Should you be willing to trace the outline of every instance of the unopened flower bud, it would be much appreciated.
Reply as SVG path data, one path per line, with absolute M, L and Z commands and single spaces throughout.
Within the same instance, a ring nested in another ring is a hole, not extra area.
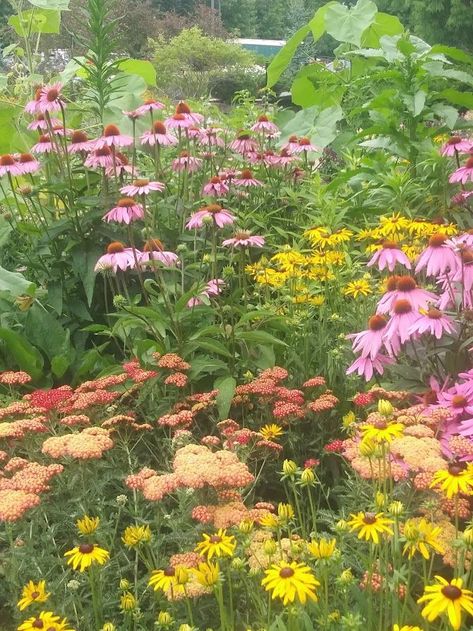
M 173 620 L 172 616 L 169 612 L 165 611 L 160 611 L 158 614 L 157 618 L 157 622 L 159 625 L 166 626 L 172 624 Z
M 126 304 L 127 304 L 127 300 L 123 295 L 119 294 L 116 294 L 113 299 L 113 303 L 116 308 L 118 308 Z
M 369 458 L 373 457 L 376 449 L 376 445 L 371 441 L 366 439 L 364 439 L 360 442 L 359 447 L 359 451 L 362 456 Z
M 105 622 L 100 631 L 116 631 L 116 626 L 111 622 Z
M 380 399 L 378 402 L 378 412 L 382 415 L 386 417 L 390 417 L 393 413 L 394 412 L 394 408 L 390 402 L 388 400 Z
M 180 585 L 184 585 L 188 582 L 189 578 L 189 573 L 187 569 L 181 566 L 179 566 L 175 568 L 175 576 L 176 582 Z
M 313 470 L 309 468 L 302 470 L 302 472 L 300 478 L 301 485 L 307 486 L 311 486 L 314 485 L 316 478 L 315 474 Z
M 238 571 L 242 570 L 245 566 L 245 564 L 244 560 L 238 557 L 235 558 L 231 560 L 231 568 L 237 571 Z
M 67 588 L 71 591 L 77 591 L 80 587 L 80 582 L 74 579 L 71 579 L 67 584 Z
M 188 251 L 188 249 L 186 245 L 184 244 L 179 244 L 176 248 L 176 252 L 180 254 L 182 254 Z
M 120 589 L 124 591 L 128 590 L 130 588 L 130 584 L 128 580 L 126 579 L 121 579 L 119 585 Z
M 462 538 L 465 543 L 469 546 L 473 546 L 473 527 L 471 526 L 470 526 L 466 528 L 462 534 Z
M 286 459 L 283 461 L 282 470 L 284 475 L 288 476 L 293 477 L 297 471 L 297 464 L 292 460 Z
M 343 570 L 339 577 L 339 579 L 340 583 L 345 584 L 349 584 L 353 582 L 354 578 L 353 574 L 351 570 L 352 569 L 347 569 Z
M 277 549 L 277 547 L 276 543 L 273 539 L 269 539 L 265 541 L 263 545 L 263 549 L 266 555 L 271 556 L 275 554 Z
M 375 503 L 377 508 L 379 509 L 383 509 L 386 503 L 386 496 L 382 492 L 378 491 L 375 496 Z
M 241 521 L 238 527 L 239 527 L 240 532 L 246 534 L 250 533 L 253 529 L 254 525 L 254 522 L 250 520 L 244 520 L 242 521 Z
M 349 527 L 347 521 L 343 519 L 341 519 L 336 523 L 335 528 L 336 530 L 342 532 L 347 531 Z
M 127 496 L 123 494 L 119 495 L 118 495 L 115 500 L 118 506 L 125 506 L 128 500 Z
M 404 506 L 402 502 L 398 500 L 390 503 L 388 507 L 388 512 L 394 516 L 401 516 L 404 511 Z

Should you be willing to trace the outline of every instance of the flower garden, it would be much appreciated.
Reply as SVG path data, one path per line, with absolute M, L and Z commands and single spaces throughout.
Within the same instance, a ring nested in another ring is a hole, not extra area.
M 62 3 L 31 0 L 13 22 L 22 51 L 0 99 L 0 245 L 0 629 L 24 631 L 311 631 L 466 631 L 473 627 L 473 119 L 473 56 L 457 48 L 430 45 L 406 31 L 397 18 L 378 11 L 371 0 L 361 0 L 350 9 L 335 1 L 323 6 L 271 61 L 260 99 L 239 92 L 228 112 L 209 100 L 173 101 L 163 92 L 150 61 L 117 58 L 107 0 L 88 0 L 84 16 L 90 32 L 85 55 L 69 62 L 61 73 L 38 77 L 33 45 Z M 338 42 L 336 71 L 316 62 L 301 67 L 292 78 L 292 108 L 279 105 L 275 87 L 309 32 L 315 41 L 326 33 Z

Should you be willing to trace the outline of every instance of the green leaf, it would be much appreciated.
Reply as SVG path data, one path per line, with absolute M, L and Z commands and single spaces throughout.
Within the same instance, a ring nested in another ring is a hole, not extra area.
M 236 381 L 233 377 L 227 376 L 229 377 L 218 378 L 214 383 L 214 388 L 219 390 L 216 400 L 219 417 L 221 420 L 228 418 L 228 414 L 230 409 L 232 400 L 236 389 Z
M 42 374 L 42 370 L 44 363 L 42 355 L 33 345 L 28 342 L 24 336 L 10 329 L 0 328 L 0 337 L 5 343 L 5 345 L 16 364 L 20 369 L 26 371 L 35 380 L 40 378 Z
M 221 342 L 217 340 L 211 339 L 206 339 L 204 340 L 200 339 L 188 345 L 193 347 L 193 349 L 206 350 L 219 355 L 226 357 L 232 357 L 226 346 Z
M 70 355 L 71 348 L 69 331 L 64 328 L 56 317 L 35 303 L 27 313 L 24 330 L 26 336 L 36 347 L 41 348 L 51 361 L 55 355 Z
M 192 379 L 205 375 L 213 374 L 217 372 L 224 373 L 228 372 L 228 364 L 222 360 L 206 356 L 193 359 L 191 361 L 191 369 L 188 376 Z
M 33 33 L 53 33 L 58 34 L 60 30 L 61 13 L 59 11 L 46 9 L 32 9 L 34 10 L 25 11 L 18 15 L 14 15 L 9 18 L 8 22 L 19 36 L 26 37 Z
M 361 40 L 361 46 L 369 48 L 377 48 L 379 45 L 381 37 L 398 35 L 404 33 L 404 28 L 398 17 L 384 13 L 378 12 L 373 23 L 364 31 Z
M 473 109 L 473 92 L 463 92 L 456 90 L 452 88 L 448 88 L 440 92 L 440 97 L 441 96 L 451 103 L 459 106 L 468 108 L 469 109 Z
M 444 120 L 446 125 L 450 129 L 454 129 L 455 126 L 458 119 L 458 110 L 454 107 L 446 104 L 440 103 L 435 103 L 431 108 L 435 115 Z
M 0 266 L 0 292 L 5 292 L 14 297 L 25 294 L 33 296 L 36 288 L 35 284 L 25 279 L 23 275 L 19 273 L 9 271 Z
M 362 35 L 369 26 L 374 23 L 377 12 L 377 7 L 375 3 L 370 0 L 358 0 L 357 4 L 353 7 L 349 8 L 339 3 L 334 4 L 327 9 L 325 16 L 325 25 L 327 33 L 334 37 L 337 41 L 350 43 L 357 46 L 361 46 Z
M 4 246 L 7 242 L 10 234 L 12 230 L 12 227 L 10 223 L 5 220 L 3 216 L 0 215 L 0 247 Z
M 38 7 L 44 9 L 49 9 L 61 11 L 62 10 L 69 10 L 69 4 L 70 0 L 28 0 L 33 6 Z
M 285 342 L 277 338 L 271 334 L 265 331 L 243 331 L 235 330 L 235 338 L 250 344 L 260 344 L 267 345 L 288 346 Z
M 340 75 L 327 69 L 324 65 L 320 64 L 314 63 L 302 67 L 296 75 L 291 87 L 292 97 L 293 102 L 302 107 L 307 108 L 314 105 L 325 106 L 339 105 L 346 90 Z
M 288 40 L 286 44 L 275 56 L 269 65 L 267 71 L 267 86 L 271 87 L 278 81 L 280 77 L 290 64 L 299 46 L 305 39 L 310 32 L 315 43 L 325 32 L 325 15 L 330 6 L 338 4 L 335 2 L 329 2 L 317 10 L 310 22 L 302 27 Z
M 93 243 L 85 242 L 71 250 L 71 254 L 75 272 L 76 272 L 82 283 L 86 297 L 88 306 L 91 305 L 97 276 L 94 270 L 97 261 L 103 250 Z
M 54 375 L 58 378 L 63 377 L 70 365 L 70 357 L 66 355 L 58 355 L 53 357 L 51 361 L 51 369 Z
M 8 103 L 0 103 L 0 127 L 1 131 L 0 138 L 0 153 L 9 153 L 12 148 L 12 140 L 16 133 L 15 125 L 14 124 L 17 117 L 17 113 L 19 112 L 15 106 Z
M 473 56 L 458 48 L 441 45 L 436 45 L 431 48 L 431 53 L 436 54 L 438 53 L 443 54 L 461 63 L 464 63 L 469 65 L 473 65 Z
M 337 132 L 337 122 L 343 118 L 343 112 L 340 106 L 336 105 L 322 110 L 316 106 L 301 110 L 294 116 L 290 123 L 283 128 L 282 133 L 282 139 L 287 138 L 293 134 L 310 137 L 311 141 L 316 145 L 323 148 L 329 144 L 336 138 Z
M 135 59 L 129 58 L 131 59 L 126 59 L 120 62 L 118 66 L 121 71 L 127 74 L 137 75 L 143 78 L 149 86 L 156 86 L 156 71 L 153 65 L 150 61 Z

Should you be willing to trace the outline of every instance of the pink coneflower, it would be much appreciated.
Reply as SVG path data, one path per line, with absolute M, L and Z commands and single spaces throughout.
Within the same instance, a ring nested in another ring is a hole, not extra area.
M 110 148 L 106 146 L 96 150 L 89 154 L 86 159 L 84 163 L 85 166 L 91 168 L 97 168 L 99 167 L 104 168 L 113 167 L 114 160 L 112 152 Z
M 204 115 L 194 112 L 192 112 L 188 104 L 181 100 L 176 107 L 176 114 L 183 115 L 188 119 L 192 121 L 193 124 L 198 124 L 202 123 L 204 119 Z
M 245 169 L 241 172 L 239 177 L 233 180 L 234 184 L 238 186 L 249 187 L 259 187 L 263 186 L 263 182 L 254 178 L 252 173 L 250 169 Z
M 457 417 L 463 414 L 473 415 L 473 390 L 467 387 L 466 384 L 455 384 L 451 389 L 438 392 L 438 403 L 440 407 L 447 408 Z
M 196 212 L 192 214 L 187 223 L 185 228 L 192 229 L 201 229 L 206 223 L 208 221 L 218 227 L 221 228 L 227 225 L 233 224 L 236 218 L 231 212 L 217 204 L 212 204 L 202 208 Z
M 73 153 L 88 152 L 93 151 L 95 147 L 95 141 L 89 140 L 89 139 L 86 133 L 80 130 L 77 130 L 72 133 L 70 141 L 68 148 L 69 153 Z
M 229 239 L 224 240 L 222 243 L 223 246 L 238 248 L 257 247 L 263 247 L 265 243 L 265 239 L 261 236 L 253 235 L 248 231 L 240 231 L 235 233 L 233 237 Z
M 220 177 L 222 181 L 230 183 L 234 180 L 237 175 L 238 171 L 236 169 L 232 168 L 228 168 L 226 169 L 218 172 L 218 176 Z
M 464 166 L 459 168 L 450 176 L 449 181 L 451 183 L 456 183 L 458 182 L 464 184 L 469 180 L 473 181 L 473 156 L 466 161 Z
M 210 296 L 215 296 L 220 294 L 225 288 L 226 284 L 223 279 L 215 278 L 217 279 L 211 279 L 207 284 L 204 293 Z
M 12 176 L 18 176 L 22 174 L 22 170 L 19 164 L 11 154 L 5 154 L 0 156 L 0 177 L 9 174 Z
M 156 144 L 163 146 L 172 146 L 178 144 L 178 139 L 172 134 L 168 133 L 164 124 L 160 121 L 155 121 L 153 124 L 153 129 L 144 133 L 141 137 L 141 142 L 143 145 L 147 144 L 153 146 Z
M 141 106 L 137 107 L 134 111 L 138 116 L 141 116 L 155 111 L 164 109 L 166 105 L 154 99 L 146 99 Z
M 438 297 L 434 294 L 425 290 L 418 286 L 414 278 L 406 275 L 407 276 L 399 276 L 397 280 L 396 290 L 392 298 L 390 307 L 390 310 L 397 300 L 408 300 L 414 310 L 418 310 L 422 308 L 427 308 L 428 302 L 436 302 Z
M 473 196 L 473 191 L 459 191 L 459 192 L 452 196 L 450 202 L 451 205 L 464 206 L 468 205 L 466 203 L 468 199 L 472 196 Z
M 428 333 L 438 339 L 440 339 L 444 333 L 450 334 L 455 332 L 456 328 L 452 319 L 437 308 L 431 307 L 427 310 L 420 310 L 420 316 L 409 329 L 409 334 L 410 336 Z
M 240 132 L 235 140 L 230 143 L 230 149 L 238 153 L 243 155 L 254 152 L 257 152 L 258 148 L 258 144 L 255 139 L 253 139 L 249 133 L 244 132 Z
M 261 133 L 270 134 L 274 136 L 279 134 L 279 128 L 272 122 L 269 119 L 266 115 L 260 115 L 256 123 L 250 129 L 255 132 Z
M 414 323 L 420 316 L 419 312 L 415 311 L 411 303 L 406 299 L 402 299 L 394 301 L 391 318 L 386 326 L 385 333 L 386 340 L 391 343 L 398 340 L 402 344 L 406 342 L 410 337 L 409 330 Z
M 381 249 L 376 252 L 370 260 L 367 265 L 369 267 L 377 264 L 379 270 L 381 271 L 387 267 L 390 272 L 392 272 L 397 264 L 404 265 L 407 269 L 411 269 L 411 264 L 406 254 L 400 249 L 399 245 L 391 241 L 385 241 L 382 245 Z
M 127 117 L 129 120 L 134 121 L 135 121 L 140 118 L 140 114 L 135 110 L 128 111 L 122 110 L 123 115 Z
M 380 354 L 373 359 L 369 357 L 358 357 L 346 371 L 347 375 L 357 372 L 359 376 L 364 378 L 366 381 L 370 381 L 375 373 L 381 375 L 384 373 L 385 366 L 390 365 L 394 363 L 394 359 Z
M 186 130 L 186 134 L 189 139 L 198 139 L 200 134 L 200 128 L 196 126 L 192 126 L 187 128 Z
M 58 123 L 60 124 L 51 127 L 51 131 L 54 135 L 64 137 L 70 136 L 73 132 L 73 130 L 68 128 L 65 128 L 62 123 Z
M 165 185 L 163 183 L 156 181 L 151 181 L 147 179 L 136 179 L 132 183 L 121 188 L 120 192 L 124 195 L 131 197 L 138 195 L 147 195 L 152 192 L 157 191 L 161 192 L 165 189 Z
M 415 272 L 417 273 L 426 267 L 426 276 L 437 276 L 457 268 L 459 261 L 458 255 L 451 249 L 445 245 L 447 238 L 445 234 L 438 233 L 431 236 L 429 240 L 429 245 L 420 255 L 416 265 Z
M 24 111 L 29 114 L 36 115 L 42 114 L 39 108 L 39 101 L 41 94 L 42 88 L 37 88 L 35 92 L 34 98 L 25 105 Z
M 114 222 L 124 223 L 128 225 L 132 222 L 144 218 L 144 211 L 143 206 L 130 197 L 126 197 L 119 200 L 116 206 L 103 216 L 103 220 L 107 222 L 116 221 Z
M 299 139 L 298 144 L 292 151 L 294 154 L 298 154 L 312 152 L 321 152 L 322 150 L 321 148 L 316 146 L 312 144 L 309 138 L 305 137 Z
M 201 166 L 203 161 L 199 158 L 191 156 L 188 152 L 184 151 L 180 153 L 179 157 L 173 160 L 172 167 L 174 171 L 178 172 L 187 171 L 191 173 L 197 171 Z
M 455 272 L 451 278 L 451 281 L 460 283 L 465 293 L 470 293 L 473 287 L 473 248 L 469 247 L 462 247 L 459 252 L 460 263 Z
M 199 144 L 206 146 L 211 146 L 224 147 L 224 143 L 223 139 L 218 136 L 218 132 L 222 130 L 218 128 L 208 127 L 210 128 L 203 128 L 199 129 L 198 140 Z
M 35 120 L 28 124 L 27 129 L 33 131 L 37 130 L 41 131 L 48 130 L 49 126 L 48 122 L 43 114 L 38 114 Z M 50 118 L 50 124 L 53 128 L 61 125 L 61 120 L 54 118 Z
M 305 177 L 305 172 L 302 168 L 298 167 L 295 167 L 292 172 L 292 175 L 294 182 L 301 180 Z
M 353 339 L 352 349 L 354 353 L 361 353 L 361 357 L 369 357 L 374 360 L 384 345 L 384 340 L 385 330 L 387 323 L 387 319 L 380 315 L 373 315 L 368 322 L 368 329 L 356 334 L 352 334 L 347 337 Z
M 28 153 L 23 153 L 18 156 L 18 165 L 20 169 L 22 174 L 31 174 L 37 172 L 41 166 L 39 162 L 34 158 L 32 154 Z
M 204 185 L 202 191 L 204 195 L 211 196 L 219 197 L 224 196 L 229 192 L 229 188 L 227 184 L 218 176 L 213 176 L 207 184 Z
M 441 147 L 441 156 L 454 156 L 458 153 L 468 153 L 473 147 L 473 143 L 466 139 L 462 138 L 458 136 L 453 136 Z
M 174 115 L 166 119 L 165 123 L 168 128 L 173 129 L 186 129 L 192 127 L 195 123 L 189 118 L 188 118 L 183 114 L 179 113 L 175 113 Z
M 397 283 L 400 277 L 401 276 L 396 275 L 392 275 L 386 279 L 386 291 L 378 303 L 376 311 L 377 314 L 384 314 L 389 313 L 393 302 L 397 294 Z
M 34 153 L 44 153 L 55 152 L 56 148 L 49 135 L 45 134 L 40 136 L 39 141 L 30 149 Z
M 180 264 L 178 255 L 173 252 L 168 251 L 164 251 L 164 247 L 162 243 L 159 239 L 148 239 L 144 245 L 143 251 L 140 256 L 139 261 L 141 266 L 153 268 L 152 261 L 158 261 L 166 267 L 175 267 Z
M 297 159 L 297 157 L 291 155 L 289 150 L 287 149 L 282 149 L 279 154 L 277 164 L 280 166 L 285 166 L 289 164 Z
M 105 174 L 109 177 L 120 176 L 118 175 L 129 174 L 135 176 L 136 171 L 133 167 L 129 162 L 128 158 L 121 152 L 117 152 L 115 155 L 115 165 L 112 159 L 112 166 L 105 168 Z
M 299 138 L 295 135 L 291 135 L 293 136 L 290 136 L 287 142 L 282 145 L 282 149 L 286 151 L 290 154 L 291 154 L 295 153 L 295 149 L 299 148 Z
M 105 146 L 112 147 L 124 147 L 129 146 L 133 144 L 133 138 L 130 136 L 122 134 L 117 126 L 113 124 L 105 125 L 104 131 L 102 136 L 95 141 L 95 148 L 99 149 Z
M 118 268 L 123 271 L 127 269 L 135 267 L 135 255 L 138 259 L 141 254 L 141 252 L 132 248 L 126 248 L 121 242 L 111 242 L 107 248 L 107 252 L 99 258 L 94 269 L 95 272 L 101 272 L 112 269 L 115 274 Z
M 39 96 L 37 113 L 53 113 L 61 110 L 65 105 L 61 95 L 62 83 L 57 83 L 52 85 L 43 87 Z

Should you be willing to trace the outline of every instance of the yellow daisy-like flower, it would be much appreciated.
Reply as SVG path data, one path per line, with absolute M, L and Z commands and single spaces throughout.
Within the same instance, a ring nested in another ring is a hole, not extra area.
M 321 249 L 332 248 L 349 241 L 353 235 L 353 232 L 345 228 L 343 228 L 335 232 L 331 232 L 328 228 L 322 227 L 317 227 L 306 230 L 303 234 L 307 237 L 312 244 Z
M 259 434 L 266 440 L 274 440 L 280 438 L 284 433 L 282 427 L 276 424 L 266 424 L 260 429 Z
M 267 570 L 261 584 L 268 591 L 272 592 L 272 599 L 281 598 L 284 606 L 297 600 L 300 604 L 305 604 L 308 600 L 317 601 L 317 596 L 315 590 L 320 584 L 313 574 L 308 566 L 302 563 L 281 561 L 280 563 L 274 564 Z
M 122 537 L 122 541 L 126 547 L 136 547 L 142 543 L 146 543 L 150 541 L 152 536 L 151 531 L 149 525 L 131 525 L 126 528 L 123 533 Z
M 403 424 L 399 423 L 389 423 L 385 421 L 381 421 L 376 423 L 362 425 L 360 429 L 362 433 L 362 440 L 378 444 L 385 443 L 389 443 L 393 440 L 402 436 L 405 428 Z
M 218 563 L 215 564 L 210 562 L 200 563 L 197 568 L 192 569 L 193 574 L 198 582 L 200 584 L 205 587 L 213 587 L 219 582 L 220 578 L 220 569 Z
M 86 514 L 84 517 L 76 521 L 76 525 L 79 532 L 83 535 L 89 535 L 94 533 L 98 527 L 100 522 L 100 517 L 90 517 Z
M 215 555 L 218 557 L 225 556 L 233 556 L 236 545 L 235 537 L 232 535 L 227 535 L 225 529 L 219 529 L 216 534 L 213 535 L 203 534 L 203 540 L 197 544 L 195 551 L 203 556 L 207 556 L 209 560 Z
M 120 599 L 120 607 L 122 611 L 131 611 L 136 608 L 137 602 L 136 598 L 131 592 L 127 591 L 128 592 L 123 593 Z
M 453 463 L 445 470 L 439 470 L 434 475 L 430 487 L 433 488 L 438 488 L 446 494 L 447 500 L 461 493 L 470 496 L 473 492 L 473 470 L 462 463 Z
M 394 213 L 389 217 L 381 217 L 378 230 L 380 235 L 385 238 L 395 238 L 408 230 L 411 220 L 403 216 L 399 213 Z
M 269 512 L 264 515 L 258 518 L 258 522 L 262 527 L 269 528 L 277 528 L 279 525 L 279 520 L 277 516 L 272 513 Z
M 358 512 L 357 514 L 351 514 L 352 519 L 347 522 L 352 532 L 358 530 L 358 539 L 364 539 L 367 541 L 372 540 L 374 544 L 378 544 L 380 540 L 380 535 L 392 535 L 393 533 L 390 526 L 393 522 L 393 520 L 383 517 L 383 513 Z
M 357 232 L 355 239 L 358 241 L 368 240 L 371 239 L 376 238 L 374 235 L 374 230 L 372 229 L 363 229 Z
M 444 554 L 445 550 L 438 538 L 442 532 L 442 528 L 429 522 L 424 518 L 414 518 L 406 521 L 404 525 L 403 532 L 406 542 L 403 549 L 403 554 L 407 555 L 410 560 L 417 551 L 427 560 L 430 558 L 430 549 L 440 554 Z
M 88 569 L 92 564 L 104 565 L 109 559 L 110 555 L 108 551 L 95 544 L 86 543 L 76 547 L 68 551 L 63 555 L 67 558 L 67 564 L 72 566 L 74 570 L 78 569 L 81 573 Z
M 422 616 L 431 622 L 443 614 L 447 614 L 449 622 L 454 631 L 458 631 L 462 623 L 462 612 L 463 610 L 473 616 L 473 592 L 467 589 L 462 589 L 463 581 L 460 577 L 449 582 L 440 576 L 435 576 L 437 584 L 425 586 L 424 595 L 418 599 L 417 603 L 427 603 L 422 610 Z
M 60 616 L 56 615 L 53 612 L 43 611 L 38 615 L 30 618 L 26 620 L 18 626 L 17 631 L 36 631 L 39 629 L 44 629 L 50 631 L 74 631 L 69 625 L 66 618 L 61 619 Z
M 353 426 L 353 425 L 356 421 L 356 416 L 354 412 L 350 411 L 342 417 L 342 424 L 344 428 L 344 429 L 348 429 Z
M 175 594 L 182 594 L 186 591 L 184 587 L 188 579 L 188 572 L 185 568 L 169 566 L 168 568 L 153 571 L 147 585 L 152 587 L 156 591 L 160 590 L 164 592 L 170 590 Z
M 286 273 L 277 271 L 270 268 L 265 268 L 265 269 L 257 271 L 254 277 L 257 284 L 262 285 L 266 285 L 274 288 L 278 288 L 283 286 L 286 281 L 288 277 Z
M 403 625 L 402 627 L 398 626 L 400 625 L 394 624 L 393 629 L 393 631 L 422 631 L 422 630 L 419 626 Z
M 21 612 L 33 603 L 46 602 L 50 595 L 51 594 L 46 592 L 46 583 L 44 579 L 36 583 L 30 580 L 22 589 L 22 596 L 17 605 Z
M 334 554 L 336 546 L 336 539 L 329 539 L 322 538 L 318 540 L 312 540 L 307 546 L 308 551 L 317 559 L 326 559 L 330 558 Z
M 292 302 L 295 304 L 309 304 L 315 306 L 320 306 L 325 303 L 325 298 L 320 295 L 311 295 L 308 293 L 301 293 L 293 297 Z
M 348 283 L 344 289 L 343 287 L 342 293 L 347 296 L 351 296 L 356 299 L 360 296 L 367 296 L 373 293 L 369 282 L 363 279 L 359 279 Z

